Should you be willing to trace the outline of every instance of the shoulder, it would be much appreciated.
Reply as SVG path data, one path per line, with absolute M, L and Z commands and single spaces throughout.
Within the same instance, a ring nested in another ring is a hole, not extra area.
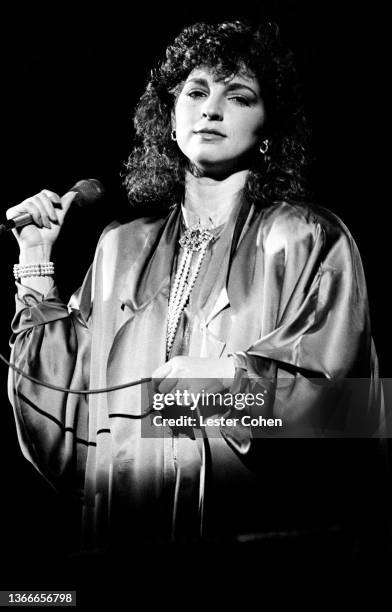
M 113 222 L 106 227 L 102 233 L 98 244 L 97 251 L 113 251 L 120 252 L 123 257 L 128 258 L 139 253 L 148 240 L 154 235 L 156 235 L 165 223 L 166 217 L 161 216 L 159 217 L 145 217 L 136 219 L 125 223 Z
M 265 239 L 269 236 L 280 236 L 290 243 L 306 240 L 316 241 L 317 240 L 322 240 L 329 243 L 341 240 L 344 241 L 353 242 L 353 239 L 348 229 L 339 217 L 328 209 L 312 204 L 291 204 L 283 202 L 266 208 L 262 210 L 259 220 L 259 227 Z

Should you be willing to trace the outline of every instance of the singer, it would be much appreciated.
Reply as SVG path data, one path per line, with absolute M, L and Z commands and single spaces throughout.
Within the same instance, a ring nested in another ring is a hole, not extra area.
M 17 285 L 16 312 L 12 325 L 12 362 L 42 380 L 77 389 L 101 388 L 153 376 L 159 393 L 232 393 L 248 391 L 251 380 L 262 379 L 270 401 L 241 413 L 223 406 L 216 413 L 233 417 L 229 424 L 204 429 L 202 435 L 191 427 L 159 427 L 158 436 L 143 435 L 145 405 L 140 385 L 97 395 L 74 395 L 43 388 L 10 370 L 9 391 L 23 453 L 54 487 L 79 496 L 82 550 L 129 546 L 129 542 L 233 538 L 274 528 L 296 527 L 313 508 L 304 504 L 301 513 L 268 491 L 267 475 L 280 491 L 288 491 L 305 474 L 291 471 L 295 458 L 278 468 L 280 449 L 271 449 L 271 440 L 260 439 L 249 423 L 261 418 L 277 418 L 300 437 L 311 427 L 321 428 L 354 413 L 337 412 L 336 398 L 328 403 L 314 377 L 330 384 L 348 378 L 371 379 L 378 365 L 371 337 L 365 280 L 359 253 L 348 230 L 336 215 L 315 205 L 306 179 L 310 159 L 309 134 L 291 54 L 280 38 L 277 26 L 269 22 L 256 27 L 235 20 L 214 25 L 200 23 L 183 29 L 155 68 L 135 111 L 136 142 L 126 164 L 123 178 L 130 202 L 145 212 L 129 224 L 113 223 L 104 231 L 81 289 L 65 305 L 56 290 L 51 252 L 75 193 L 61 197 L 46 189 L 8 210 L 8 220 L 27 212 L 35 222 L 13 230 L 20 247 L 20 259 L 15 271 Z M 367 390 L 371 407 L 369 433 L 374 434 L 382 423 L 382 409 L 370 395 L 374 385 Z M 272 452 L 266 466 L 265 448 Z

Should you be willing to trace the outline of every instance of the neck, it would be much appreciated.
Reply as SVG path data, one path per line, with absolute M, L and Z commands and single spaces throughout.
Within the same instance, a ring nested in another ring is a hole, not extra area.
M 240 170 L 223 179 L 219 180 L 207 176 L 197 177 L 188 172 L 186 175 L 185 186 L 185 196 L 184 205 L 185 209 L 198 216 L 202 225 L 208 226 L 212 219 L 214 225 L 219 225 L 226 222 L 231 213 L 240 201 L 243 189 L 245 185 L 247 174 L 247 170 Z

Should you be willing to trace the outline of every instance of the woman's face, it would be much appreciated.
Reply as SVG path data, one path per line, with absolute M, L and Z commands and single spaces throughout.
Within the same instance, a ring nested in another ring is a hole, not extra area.
M 207 174 L 225 174 L 247 167 L 250 152 L 260 143 L 261 130 L 265 122 L 265 110 L 258 82 L 255 78 L 240 72 L 234 76 L 222 79 L 213 74 L 208 68 L 198 67 L 191 72 L 184 83 L 178 96 L 172 118 L 172 126 L 176 131 L 177 144 L 183 153 L 194 165 Z

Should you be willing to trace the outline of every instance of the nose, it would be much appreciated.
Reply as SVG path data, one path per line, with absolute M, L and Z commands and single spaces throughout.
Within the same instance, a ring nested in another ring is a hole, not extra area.
M 221 102 L 217 96 L 210 95 L 206 99 L 202 109 L 202 116 L 207 118 L 209 120 L 223 121 L 223 111 Z

